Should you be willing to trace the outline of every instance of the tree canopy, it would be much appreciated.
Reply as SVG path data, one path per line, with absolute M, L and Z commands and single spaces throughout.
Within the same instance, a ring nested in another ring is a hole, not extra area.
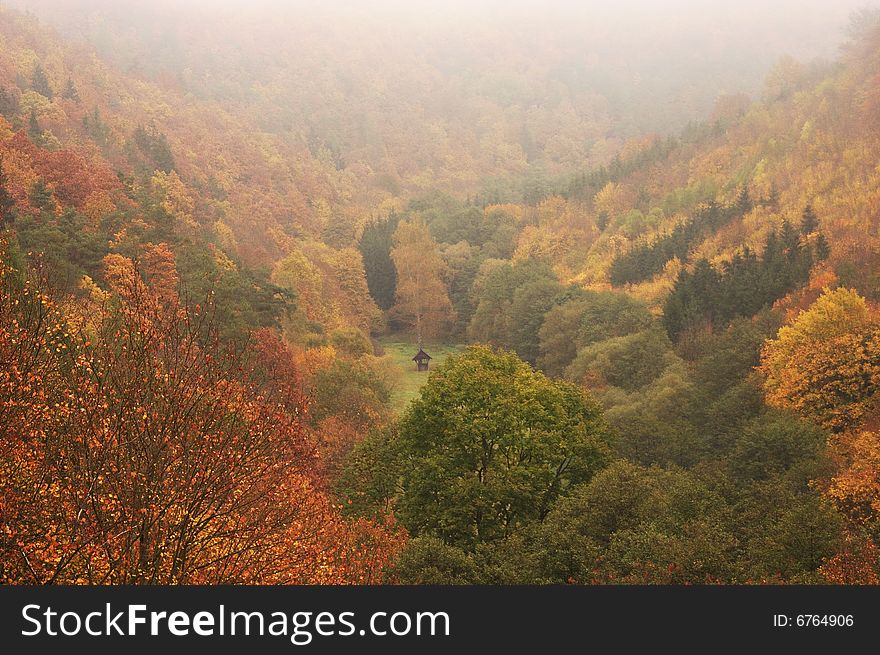
M 609 434 L 596 404 L 581 390 L 568 383 L 550 380 L 518 359 L 515 355 L 472 346 L 461 354 L 451 357 L 435 371 L 419 397 L 400 422 L 400 445 L 405 463 L 398 509 L 400 520 L 413 535 L 427 534 L 441 537 L 445 542 L 467 548 L 506 537 L 524 524 L 543 519 L 555 499 L 575 485 L 587 481 L 610 460 Z

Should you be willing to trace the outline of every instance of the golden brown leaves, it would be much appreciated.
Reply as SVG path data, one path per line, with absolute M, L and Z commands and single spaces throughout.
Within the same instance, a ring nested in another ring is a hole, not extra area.
M 876 314 L 855 291 L 843 289 L 825 292 L 807 311 L 801 313 L 794 322 L 780 330 L 776 339 L 767 342 L 763 350 L 760 370 L 767 376 L 764 385 L 767 401 L 775 406 L 794 410 L 802 416 L 836 431 L 841 431 L 857 425 L 874 407 L 880 387 L 880 324 Z
M 336 583 L 377 581 L 386 560 L 400 547 L 403 535 L 397 528 L 344 520 L 325 492 L 313 445 L 302 423 L 307 402 L 302 396 L 293 357 L 275 332 L 262 330 L 248 352 L 218 341 L 211 309 L 166 311 L 174 274 L 168 249 L 158 245 L 148 251 L 146 270 L 155 287 L 146 284 L 130 259 L 110 254 L 104 265 L 116 294 L 112 301 L 96 307 L 86 335 L 73 332 L 62 310 L 32 284 L 18 283 L 7 267 L 0 265 L 0 583 Z

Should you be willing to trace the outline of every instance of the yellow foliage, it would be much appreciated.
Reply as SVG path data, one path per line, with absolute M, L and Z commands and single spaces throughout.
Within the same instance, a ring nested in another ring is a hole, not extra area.
M 826 290 L 808 310 L 801 312 L 791 324 L 780 329 L 776 338 L 767 342 L 763 348 L 760 368 L 766 376 L 764 387 L 768 404 L 794 410 L 802 416 L 836 431 L 841 431 L 857 425 L 871 410 L 880 389 L 880 322 L 877 315 L 855 291 L 841 288 L 834 291 Z
M 112 199 L 108 193 L 101 190 L 91 192 L 86 199 L 82 209 L 83 214 L 88 217 L 92 225 L 96 226 L 104 216 L 115 211 L 116 207 Z
M 328 329 L 351 326 L 369 333 L 381 319 L 381 313 L 369 294 L 360 253 L 353 249 L 335 250 L 319 242 L 302 242 L 299 248 L 293 250 L 274 267 L 273 282 L 296 292 L 298 309 L 311 321 L 319 323 Z
M 384 216 L 394 212 L 398 213 L 403 211 L 405 204 L 403 199 L 395 196 L 395 197 L 386 198 L 379 203 L 376 208 L 376 213 L 380 216 Z
M 221 247 L 225 250 L 233 253 L 237 251 L 238 245 L 233 232 L 227 224 L 222 221 L 216 221 L 213 225 L 213 229 Z
M 19 101 L 20 110 L 23 115 L 28 116 L 33 112 L 39 118 L 46 114 L 50 113 L 52 109 L 52 101 L 41 94 L 34 91 L 28 90 L 21 94 Z
M 512 217 L 516 223 L 521 223 L 524 216 L 524 210 L 521 205 L 509 204 L 493 204 L 485 207 L 484 214 L 488 216 L 495 212 L 502 212 Z
M 311 375 L 330 366 L 337 359 L 337 350 L 332 346 L 328 345 L 312 348 L 308 348 L 300 352 L 300 364 L 299 369 L 307 372 Z
M 625 198 L 621 185 L 613 182 L 608 182 L 594 197 L 594 205 L 597 212 L 602 213 L 607 213 L 608 217 L 612 217 L 624 209 Z
M 414 329 L 419 340 L 439 334 L 455 319 L 455 313 L 443 280 L 447 267 L 426 225 L 418 220 L 400 222 L 393 236 L 393 247 L 390 253 L 397 272 L 396 304 L 392 310 Z
M 319 198 L 312 202 L 318 222 L 318 225 L 322 228 L 326 227 L 333 219 L 331 207 L 327 201 L 323 198 Z
M 85 292 L 89 299 L 97 303 L 103 303 L 110 299 L 112 295 L 110 292 L 103 291 L 94 281 L 90 276 L 84 275 L 81 279 L 78 285 L 79 289 Z
M 198 226 L 193 216 L 195 207 L 194 202 L 185 186 L 175 170 L 170 172 L 157 171 L 151 179 L 151 185 L 154 191 L 162 198 L 161 205 L 166 213 L 187 227 L 195 230 Z
M 866 522 L 880 515 L 880 434 L 872 431 L 860 431 L 851 437 L 849 464 L 833 478 L 826 494 L 836 502 L 843 512 L 858 522 Z
M 228 271 L 236 271 L 238 268 L 234 261 L 231 260 L 222 249 L 212 246 L 211 250 L 214 258 L 214 261 L 219 270 Z

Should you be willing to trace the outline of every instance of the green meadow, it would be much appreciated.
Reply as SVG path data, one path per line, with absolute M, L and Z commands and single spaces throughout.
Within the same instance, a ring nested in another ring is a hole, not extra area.
M 418 344 L 414 341 L 409 341 L 399 335 L 392 335 L 378 340 L 384 350 L 384 355 L 391 363 L 396 373 L 392 394 L 392 406 L 398 414 L 403 412 L 411 400 L 418 396 L 422 386 L 426 383 L 431 372 L 450 355 L 462 350 L 464 346 L 445 344 L 423 344 L 424 349 L 431 357 L 429 372 L 418 372 L 412 358 L 418 350 Z

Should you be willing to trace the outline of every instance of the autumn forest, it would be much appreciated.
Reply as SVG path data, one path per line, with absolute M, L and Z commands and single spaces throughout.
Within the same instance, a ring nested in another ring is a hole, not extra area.
M 686 0 L 609 3 L 409 3 L 12 0 L 0 3 L 0 584 L 880 584 L 880 10 L 865 2 L 749 3 L 724 9 Z

